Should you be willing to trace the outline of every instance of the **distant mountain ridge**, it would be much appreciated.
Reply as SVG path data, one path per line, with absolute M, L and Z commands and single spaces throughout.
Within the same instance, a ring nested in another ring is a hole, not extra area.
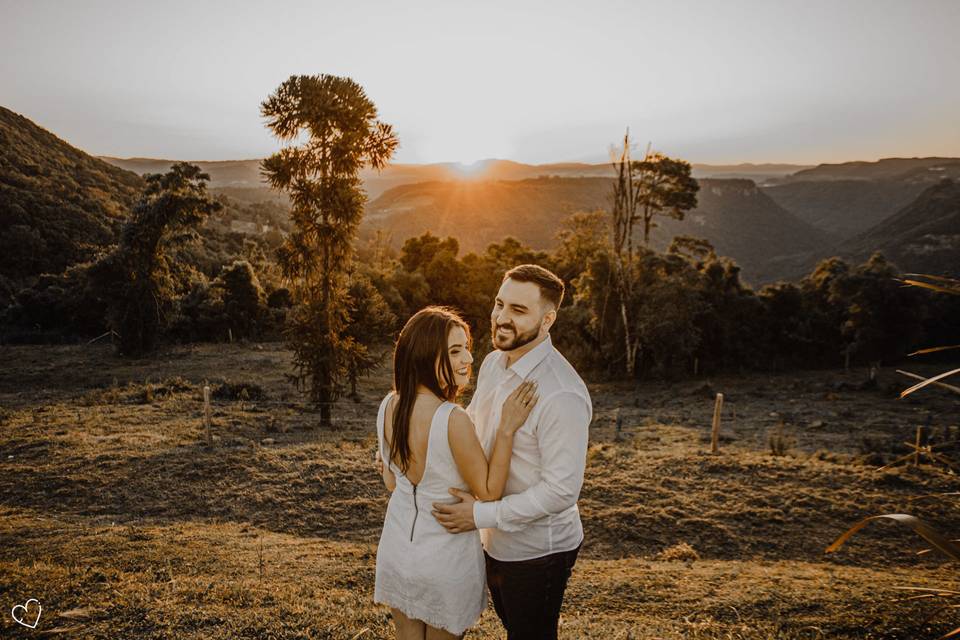
M 839 246 L 839 253 L 853 260 L 863 260 L 873 252 L 879 250 L 903 271 L 960 277 L 960 182 L 945 178 L 937 184 L 927 188 L 911 203 L 869 230 Z
M 921 192 L 945 178 L 960 179 L 960 158 L 892 158 L 873 162 L 853 162 L 833 165 L 826 164 L 788 176 L 764 187 L 770 197 L 805 221 L 825 231 L 838 243 L 857 236 L 895 213 L 915 199 Z
M 506 160 L 489 159 L 466 165 L 452 162 L 427 164 L 390 164 L 382 172 L 366 169 L 360 173 L 369 198 L 373 200 L 389 189 L 400 185 L 421 182 L 487 180 L 521 180 L 542 177 L 592 177 L 607 178 L 614 175 L 610 163 L 553 163 L 534 165 Z M 210 186 L 214 189 L 233 188 L 264 189 L 268 187 L 259 173 L 259 159 L 229 161 L 191 161 L 211 176 Z M 780 178 L 809 167 L 805 165 L 779 164 L 757 164 L 744 163 L 733 165 L 693 164 L 694 177 L 744 178 L 759 181 Z M 105 161 L 138 174 L 165 172 L 175 160 L 140 158 L 120 158 L 100 156 Z
M 833 244 L 838 244 L 868 229 L 908 204 L 922 192 L 927 184 L 905 184 L 893 181 L 851 180 L 833 180 L 815 181 L 811 180 L 764 187 L 765 193 L 782 207 L 790 211 L 806 222 L 822 230 L 829 235 Z
M 834 164 L 826 163 L 791 174 L 787 180 L 791 181 L 818 180 L 874 180 L 899 179 L 918 170 L 929 170 L 952 165 L 960 164 L 960 158 L 940 157 L 925 157 L 923 158 L 887 158 L 872 162 L 864 161 L 854 161 Z

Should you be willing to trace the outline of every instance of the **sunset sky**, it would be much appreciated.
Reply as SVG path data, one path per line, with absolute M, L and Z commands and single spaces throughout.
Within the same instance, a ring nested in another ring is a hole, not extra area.
M 923 0 L 703 2 L 462 2 L 264 2 L 187 2 L 0 0 L 0 104 L 24 115 L 82 149 L 98 155 L 214 160 L 262 157 L 279 147 L 263 126 L 258 104 L 291 74 L 346 74 L 361 84 L 401 139 L 397 162 L 472 161 L 483 158 L 505 158 L 525 162 L 602 161 L 628 125 L 635 140 L 694 162 L 834 162 L 895 156 L 960 155 L 960 2 Z

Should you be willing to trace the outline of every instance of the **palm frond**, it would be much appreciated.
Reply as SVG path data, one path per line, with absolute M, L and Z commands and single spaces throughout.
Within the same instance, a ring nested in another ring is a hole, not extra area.
M 935 386 L 949 390 L 955 393 L 960 394 L 960 388 L 946 383 L 940 382 L 934 382 Z M 896 372 L 911 378 L 923 381 L 927 379 L 922 376 L 906 371 L 897 369 Z
M 899 280 L 907 285 L 920 287 L 939 292 L 954 295 L 960 295 L 960 285 L 947 286 L 943 286 L 931 283 L 908 279 Z
M 885 514 L 865 518 L 854 525 L 834 541 L 830 546 L 826 548 L 825 553 L 831 553 L 837 550 L 851 537 L 870 522 L 879 519 L 891 520 L 907 526 L 930 543 L 933 547 L 939 550 L 954 560 L 960 561 L 960 547 L 952 542 L 929 525 L 917 518 L 907 514 Z
M 960 372 L 960 367 L 937 375 L 927 379 L 905 390 L 900 393 L 900 399 L 926 386 L 937 382 L 942 379 Z
M 957 628 L 940 637 L 939 640 L 945 640 L 960 635 L 960 627 Z
M 943 346 L 927 348 L 918 350 L 907 355 L 910 356 L 931 353 L 960 348 L 960 345 L 952 345 L 948 346 Z
M 960 279 L 953 278 L 949 277 L 915 273 L 906 273 L 905 276 L 923 278 L 940 282 L 953 286 L 960 287 Z

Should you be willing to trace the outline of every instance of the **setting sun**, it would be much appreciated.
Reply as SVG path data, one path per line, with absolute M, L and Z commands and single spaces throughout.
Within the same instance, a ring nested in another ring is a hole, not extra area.
M 457 162 L 454 166 L 454 170 L 459 174 L 461 178 L 470 179 L 481 177 L 483 172 L 490 165 L 490 160 L 477 160 L 472 162 Z

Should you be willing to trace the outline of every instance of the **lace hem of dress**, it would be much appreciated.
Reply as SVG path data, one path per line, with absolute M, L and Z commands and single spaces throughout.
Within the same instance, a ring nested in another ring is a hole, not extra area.
M 423 607 L 422 603 L 417 603 L 401 600 L 394 600 L 392 597 L 388 599 L 382 596 L 373 598 L 375 603 L 384 605 L 398 609 L 409 618 L 421 621 L 435 628 L 442 629 L 454 635 L 458 636 L 462 634 L 477 622 L 482 614 L 483 609 L 481 609 L 474 622 L 462 628 L 458 629 L 452 627 L 440 618 L 441 613 Z M 484 608 L 486 608 L 486 598 L 484 598 Z

